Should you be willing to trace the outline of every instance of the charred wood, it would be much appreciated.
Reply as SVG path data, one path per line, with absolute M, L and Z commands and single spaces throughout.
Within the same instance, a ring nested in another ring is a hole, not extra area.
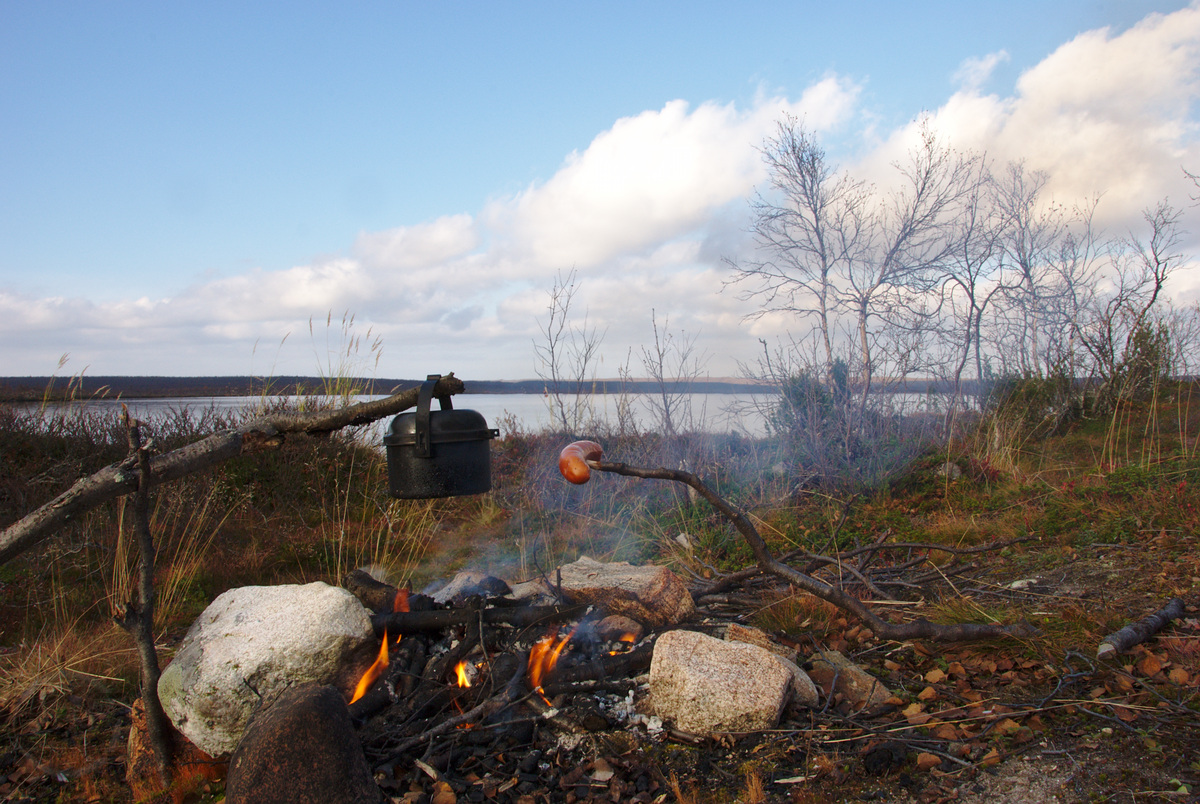
M 515 608 L 498 607 L 475 610 L 469 608 L 429 611 L 400 612 L 372 615 L 371 621 L 376 635 L 381 637 L 385 630 L 394 633 L 434 632 L 458 625 L 465 625 L 477 620 L 487 624 L 505 624 L 521 628 L 570 620 L 584 613 L 587 607 L 583 605 L 553 605 Z
M 392 613 L 398 588 L 378 580 L 362 569 L 355 569 L 346 575 L 343 581 L 343 587 L 357 598 L 367 608 L 378 613 Z

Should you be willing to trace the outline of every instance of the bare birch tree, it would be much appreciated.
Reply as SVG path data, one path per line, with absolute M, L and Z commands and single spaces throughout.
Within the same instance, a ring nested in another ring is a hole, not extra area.
M 579 433 L 593 416 L 589 397 L 584 391 L 587 383 L 595 378 L 595 369 L 600 357 L 599 348 L 605 334 L 588 325 L 586 313 L 581 324 L 577 325 L 570 320 L 572 303 L 578 291 L 577 272 L 573 269 L 565 275 L 559 272 L 548 295 L 547 316 L 544 322 L 539 320 L 541 339 L 533 342 L 538 365 L 535 373 L 544 381 L 552 418 L 568 433 Z
M 1076 335 L 1091 359 L 1100 383 L 1097 395 L 1102 404 L 1110 404 L 1116 396 L 1138 391 L 1136 387 L 1154 367 L 1134 365 L 1140 359 L 1145 362 L 1149 355 L 1137 354 L 1136 339 L 1155 338 L 1153 314 L 1162 297 L 1164 287 L 1170 276 L 1180 265 L 1183 256 L 1178 249 L 1182 235 L 1180 228 L 1181 212 L 1165 200 L 1142 214 L 1150 232 L 1146 240 L 1131 234 L 1111 248 L 1108 277 L 1110 290 L 1089 296 L 1075 320 Z M 1167 359 L 1164 347 L 1159 359 Z
M 737 271 L 734 281 L 750 287 L 743 297 L 760 301 L 759 315 L 784 311 L 801 319 L 814 319 L 823 350 L 825 382 L 831 382 L 834 353 L 835 308 L 840 294 L 838 278 L 844 274 L 847 258 L 861 249 L 860 239 L 866 237 L 868 186 L 831 166 L 814 136 L 795 118 L 790 116 L 778 123 L 776 134 L 766 142 L 761 152 L 769 174 L 770 195 L 758 194 L 752 202 L 753 230 L 758 250 L 766 255 L 765 260 L 728 263 Z

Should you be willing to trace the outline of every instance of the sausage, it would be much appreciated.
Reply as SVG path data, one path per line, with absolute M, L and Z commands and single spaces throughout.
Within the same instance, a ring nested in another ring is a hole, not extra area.
M 564 478 L 576 485 L 587 483 L 590 477 L 590 470 L 586 463 L 587 460 L 599 461 L 603 454 L 602 447 L 597 443 L 590 441 L 577 441 L 568 445 L 561 451 L 559 461 L 559 469 Z

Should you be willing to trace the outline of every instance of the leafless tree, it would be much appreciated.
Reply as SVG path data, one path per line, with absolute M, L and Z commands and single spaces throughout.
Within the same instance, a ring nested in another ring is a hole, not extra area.
M 1046 202 L 1042 194 L 1049 177 L 1045 172 L 1027 170 L 1023 162 L 1009 163 L 1006 173 L 997 180 L 997 207 L 1005 222 L 1003 244 L 1006 267 L 1013 275 L 1012 282 L 1006 282 L 1005 303 L 996 316 L 993 338 L 1002 373 L 1030 377 L 1044 377 L 1056 370 L 1045 341 L 1070 323 L 1055 314 L 1060 308 L 1060 296 L 1064 291 L 1057 268 L 1069 229 L 1070 215 L 1061 205 Z
M 1163 289 L 1169 277 L 1180 265 L 1182 256 L 1178 249 L 1182 234 L 1180 230 L 1181 212 L 1165 200 L 1142 213 L 1150 231 L 1146 240 L 1131 234 L 1110 250 L 1108 281 L 1111 287 L 1107 291 L 1091 294 L 1075 320 L 1075 330 L 1079 341 L 1090 357 L 1100 382 L 1098 397 L 1104 402 L 1136 389 L 1125 385 L 1138 382 L 1141 377 L 1133 364 L 1138 357 L 1135 339 L 1154 336 L 1146 329 L 1154 326 L 1153 315 L 1162 297 Z
M 641 347 L 641 362 L 646 375 L 656 386 L 655 392 L 647 396 L 647 402 L 664 435 L 675 436 L 682 429 L 694 429 L 697 423 L 689 400 L 695 382 L 702 375 L 708 356 L 696 348 L 696 335 L 680 331 L 678 337 L 669 330 L 669 318 L 665 318 L 661 330 L 657 324 L 656 312 L 652 309 L 653 347 Z
M 976 386 L 983 380 L 985 355 L 982 335 L 984 320 L 994 302 L 1012 289 L 1006 282 L 1003 242 L 1004 220 L 995 202 L 995 182 L 987 161 L 981 157 L 974 165 L 975 173 L 961 201 L 956 219 L 959 230 L 953 241 L 954 247 L 944 259 L 940 295 L 943 317 L 940 333 L 948 347 L 941 374 L 951 382 L 952 396 L 946 411 L 949 418 L 963 399 L 962 382 L 968 363 L 973 361 Z
M 586 312 L 581 323 L 577 325 L 570 320 L 572 303 L 578 291 L 577 273 L 574 268 L 566 274 L 558 273 L 548 296 L 548 315 L 544 322 L 539 320 L 541 339 L 533 341 L 537 363 L 536 374 L 544 383 L 552 416 L 565 433 L 577 433 L 589 425 L 594 417 L 590 397 L 585 391 L 587 384 L 595 380 L 595 370 L 600 357 L 599 348 L 605 334 L 588 325 Z
M 831 166 L 817 141 L 798 119 L 789 116 L 778 124 L 776 134 L 766 142 L 761 152 L 769 174 L 770 194 L 758 194 L 751 204 L 754 217 L 753 230 L 758 250 L 767 256 L 763 261 L 728 262 L 737 271 L 734 281 L 750 288 L 743 297 L 760 301 L 759 315 L 774 312 L 787 312 L 803 319 L 814 319 L 823 349 L 825 379 L 829 383 L 834 360 L 835 310 L 839 296 L 838 278 L 845 275 L 846 262 L 862 249 L 860 240 L 868 236 L 867 201 L 871 192 L 866 184 Z
M 873 319 L 881 319 L 891 327 L 913 329 L 924 325 L 912 316 L 921 311 L 913 300 L 937 287 L 943 264 L 954 249 L 956 237 L 954 212 L 960 199 L 969 191 L 974 174 L 974 159 L 954 152 L 938 138 L 927 120 L 919 125 L 920 144 L 910 152 L 908 162 L 896 165 L 902 179 L 899 187 L 887 198 L 877 203 L 867 219 L 866 236 L 856 235 L 854 249 L 847 252 L 846 267 L 847 284 L 843 292 L 843 303 L 853 317 L 858 349 L 858 378 L 865 395 L 878 368 L 874 355 Z M 904 364 L 894 367 L 903 372 Z

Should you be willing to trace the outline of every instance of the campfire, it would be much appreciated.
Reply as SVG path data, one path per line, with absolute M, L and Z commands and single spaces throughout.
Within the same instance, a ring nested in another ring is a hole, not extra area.
M 966 742 L 993 727 L 967 725 L 973 719 L 1024 731 L 1007 710 L 969 697 L 957 726 L 936 721 L 924 708 L 939 695 L 932 685 L 963 676 L 968 662 L 923 677 L 931 685 L 912 703 L 842 653 L 848 645 L 799 647 L 741 622 L 770 593 L 813 594 L 860 623 L 842 633 L 864 646 L 891 644 L 895 658 L 916 638 L 949 641 L 1022 633 L 1023 625 L 936 625 L 920 619 L 883 619 L 838 581 L 834 586 L 818 577 L 827 563 L 811 561 L 807 573 L 773 557 L 747 518 L 686 472 L 605 463 L 599 446 L 587 441 L 565 450 L 560 469 L 571 482 L 586 483 L 593 470 L 690 484 L 740 531 L 759 559 L 756 568 L 691 586 L 665 567 L 604 564 L 585 557 L 512 589 L 501 579 L 466 572 L 429 596 L 395 588 L 358 569 L 349 574 L 340 593 L 357 610 L 363 632 L 374 634 L 345 687 L 348 706 L 336 703 L 345 728 L 318 741 L 321 751 L 333 746 L 341 753 L 324 766 L 348 769 L 329 783 L 335 788 L 351 776 L 367 799 L 381 791 L 393 801 L 579 801 L 592 799 L 651 802 L 683 797 L 677 781 L 661 769 L 662 745 L 673 744 L 762 752 L 778 763 L 806 763 L 817 741 L 831 740 L 863 756 L 863 766 L 885 771 L 905 761 L 911 747 L 925 748 L 917 765 L 927 771 L 947 762 L 970 766 L 991 761 L 985 745 Z M 229 781 L 230 801 L 250 785 L 299 784 L 280 775 L 265 781 L 272 767 L 318 750 L 295 750 L 292 725 L 272 732 L 261 721 L 314 722 L 306 709 L 316 692 L 278 696 L 297 708 L 290 719 L 277 702 L 255 716 L 233 754 Z M 937 736 L 896 743 L 895 728 L 871 729 L 869 719 L 898 713 L 909 727 L 938 726 Z M 855 567 L 840 553 L 835 569 L 848 571 L 865 594 L 879 589 L 863 571 L 888 545 L 879 540 Z M 814 776 L 775 774 L 774 785 L 800 784 Z M 288 759 L 254 756 L 261 745 L 274 752 L 286 743 Z M 902 666 L 889 657 L 884 668 Z

